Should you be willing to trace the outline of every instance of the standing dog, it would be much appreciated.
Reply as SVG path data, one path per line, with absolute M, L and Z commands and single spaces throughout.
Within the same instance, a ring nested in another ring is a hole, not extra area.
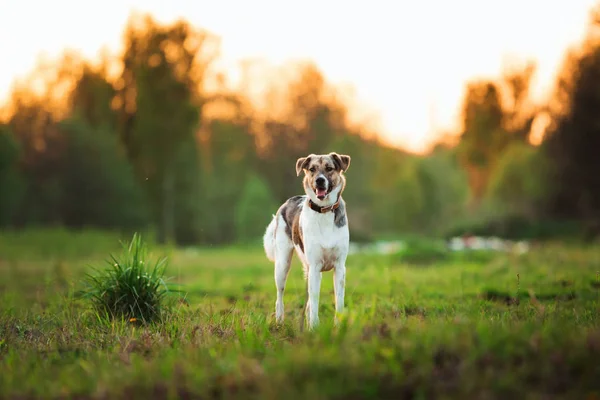
M 307 300 L 305 313 L 308 317 L 308 323 L 310 330 L 319 324 L 318 309 L 322 272 L 333 270 L 336 316 L 343 311 L 344 305 L 346 262 L 349 246 L 349 233 L 348 222 L 342 193 L 346 184 L 344 173 L 348 168 L 351 160 L 350 156 L 332 153 L 325 155 L 317 155 L 313 154 L 297 159 L 296 170 L 298 176 L 304 171 L 303 185 L 306 194 L 302 196 L 295 196 L 289 199 L 280 207 L 267 228 L 263 240 L 267 258 L 275 264 L 274 276 L 277 289 L 276 312 L 276 322 L 282 322 L 284 318 L 284 306 L 283 297 L 294 248 L 302 263 L 307 286 Z

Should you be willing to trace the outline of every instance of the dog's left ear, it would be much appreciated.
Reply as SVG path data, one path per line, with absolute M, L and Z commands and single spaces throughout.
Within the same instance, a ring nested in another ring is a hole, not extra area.
M 343 172 L 347 171 L 349 167 L 351 159 L 351 157 L 347 155 L 340 155 L 334 152 L 333 151 L 330 155 L 338 169 L 339 169 Z
M 310 162 L 311 156 L 306 156 L 308 157 L 302 157 L 297 160 L 296 164 L 296 168 L 297 176 L 299 176 L 303 169 L 308 166 L 309 162 Z

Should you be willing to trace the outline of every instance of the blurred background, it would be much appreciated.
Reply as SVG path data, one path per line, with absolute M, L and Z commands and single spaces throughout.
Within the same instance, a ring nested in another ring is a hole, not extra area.
M 56 228 L 151 232 L 159 243 L 183 245 L 211 245 L 259 241 L 271 216 L 284 200 L 303 191 L 295 170 L 296 159 L 309 153 L 339 152 L 352 156 L 344 198 L 348 205 L 352 240 L 357 242 L 409 235 L 446 238 L 465 234 L 499 236 L 508 239 L 594 239 L 600 232 L 600 8 L 592 0 L 475 2 L 471 1 L 374 2 L 308 1 L 294 6 L 289 2 L 110 1 L 88 4 L 67 1 L 3 1 L 0 16 L 0 229 L 9 230 Z

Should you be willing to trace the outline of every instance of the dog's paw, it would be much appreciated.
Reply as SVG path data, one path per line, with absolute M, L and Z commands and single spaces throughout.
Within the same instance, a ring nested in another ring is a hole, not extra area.
M 349 319 L 349 314 L 345 311 L 341 311 L 343 312 L 336 312 L 334 316 L 334 326 L 336 326 L 336 327 L 347 323 Z
M 271 333 L 283 331 L 281 330 L 285 329 L 286 325 L 283 321 L 279 322 L 274 318 L 269 321 L 268 326 L 269 330 Z

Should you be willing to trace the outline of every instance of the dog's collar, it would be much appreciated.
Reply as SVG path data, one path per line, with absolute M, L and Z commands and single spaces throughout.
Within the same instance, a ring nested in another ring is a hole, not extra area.
M 316 204 L 310 199 L 308 199 L 308 204 L 311 209 L 319 213 L 327 213 L 327 212 L 336 210 L 340 205 L 340 200 L 339 197 L 335 204 L 330 205 L 332 206 L 322 207 Z

